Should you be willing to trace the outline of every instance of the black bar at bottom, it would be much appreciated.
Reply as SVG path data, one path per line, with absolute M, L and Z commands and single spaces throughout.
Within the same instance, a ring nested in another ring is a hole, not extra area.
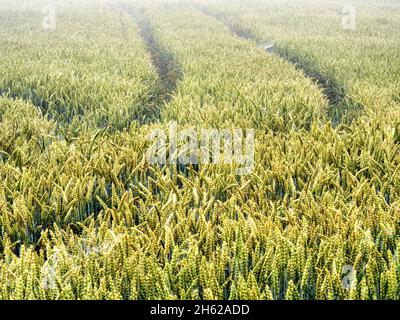
M 9 308 L 14 318 L 20 312 L 39 315 L 41 319 L 47 315 L 53 319 L 57 314 L 61 314 L 65 317 L 80 317 L 87 316 L 91 318 L 98 315 L 103 316 L 107 314 L 112 316 L 112 320 L 127 319 L 230 319 L 254 319 L 260 316 L 264 319 L 273 318 L 274 312 L 280 316 L 294 315 L 320 318 L 324 315 L 337 316 L 348 316 L 350 312 L 355 312 L 359 317 L 365 314 L 370 314 L 374 311 L 383 310 L 377 308 L 384 308 L 386 314 L 393 307 L 393 312 L 399 310 L 400 301 L 0 301 L 0 308 L 3 313 Z

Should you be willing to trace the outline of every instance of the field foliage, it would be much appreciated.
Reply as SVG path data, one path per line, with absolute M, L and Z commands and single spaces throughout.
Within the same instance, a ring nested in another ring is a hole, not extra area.
M 247 0 L 243 1 L 122 1 L 110 2 L 71 3 L 56 2 L 57 29 L 44 31 L 40 23 L 43 15 L 40 9 L 3 5 L 0 16 L 0 299 L 400 299 L 400 213 L 399 38 L 396 28 L 400 11 L 395 4 L 361 3 L 357 30 L 343 30 L 340 25 L 341 3 L 331 0 L 317 7 L 314 2 L 303 3 Z M 150 165 L 147 159 L 148 135 L 153 129 L 167 130 L 174 122 L 179 129 L 190 128 L 255 129 L 255 166 L 249 175 L 237 176 L 236 165 Z M 350 288 L 343 284 L 351 268 L 354 279 Z M 274 42 L 275 50 L 268 53 L 259 45 Z

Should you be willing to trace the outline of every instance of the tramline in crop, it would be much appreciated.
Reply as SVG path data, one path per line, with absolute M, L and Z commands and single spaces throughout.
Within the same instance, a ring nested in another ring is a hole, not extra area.
M 276 1 L 215 1 L 207 4 L 207 14 L 196 5 L 197 1 L 119 1 L 110 7 L 110 2 L 74 3 L 55 2 L 55 29 L 43 29 L 41 7 L 19 10 L 9 7 L 0 11 L 0 93 L 0 299 L 265 299 L 269 300 L 358 299 L 400 299 L 399 237 L 400 231 L 399 189 L 400 171 L 398 108 L 398 38 L 395 27 L 400 8 L 386 4 L 377 12 L 373 0 L 359 7 L 356 30 L 342 29 L 337 1 L 326 1 L 317 8 L 287 0 L 285 8 Z M 232 24 L 281 49 L 286 55 L 262 49 L 253 38 L 244 39 L 232 31 Z M 249 160 L 252 169 L 238 175 L 242 163 L 236 160 Z M 201 141 L 202 133 L 215 134 L 206 147 Z M 150 160 L 156 132 L 158 138 L 154 155 L 166 157 Z M 202 151 L 210 156 L 205 164 L 200 162 Z M 319 74 L 326 83 L 314 80 Z M 309 26 L 318 21 L 318 30 Z

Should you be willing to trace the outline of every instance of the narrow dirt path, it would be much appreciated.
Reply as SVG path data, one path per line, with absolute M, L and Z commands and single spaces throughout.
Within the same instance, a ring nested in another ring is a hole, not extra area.
M 146 45 L 151 56 L 151 60 L 157 71 L 160 80 L 162 97 L 160 99 L 167 103 L 173 96 L 177 86 L 178 81 L 182 78 L 182 71 L 179 65 L 175 60 L 172 54 L 160 46 L 160 45 L 155 36 L 151 23 L 147 18 L 145 14 L 145 9 L 136 4 L 117 3 L 114 7 L 119 9 L 131 16 L 134 20 L 139 29 L 139 33 Z
M 291 63 L 307 77 L 311 79 L 321 90 L 328 102 L 327 116 L 331 121 L 332 125 L 336 127 L 342 123 L 350 124 L 354 120 L 361 115 L 364 107 L 349 96 L 345 91 L 344 86 L 324 75 L 317 70 L 306 66 L 303 60 L 294 52 L 290 52 L 278 47 L 271 43 L 267 43 L 262 39 L 256 36 L 253 31 L 241 25 L 239 17 L 233 17 L 236 19 L 227 19 L 223 14 L 219 14 L 208 6 L 196 3 L 191 5 L 204 14 L 220 21 L 229 29 L 231 33 L 245 40 L 255 41 L 259 47 L 264 49 L 267 53 L 274 54 Z M 238 23 L 232 23 L 232 21 L 238 21 Z

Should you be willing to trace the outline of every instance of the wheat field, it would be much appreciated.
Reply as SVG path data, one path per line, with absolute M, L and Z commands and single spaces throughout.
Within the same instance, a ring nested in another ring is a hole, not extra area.
M 68 299 L 139 300 L 400 300 L 400 55 L 400 5 L 395 1 L 353 1 L 354 7 L 346 9 L 344 1 L 181 0 L 55 1 L 0 1 L 0 300 Z M 150 134 L 170 130 L 172 124 L 180 132 L 190 130 L 196 135 L 209 128 L 222 133 L 235 129 L 254 129 L 252 170 L 238 175 L 239 164 L 226 162 L 225 152 L 220 163 L 149 163 Z M 354 8 L 356 27 L 346 24 Z

